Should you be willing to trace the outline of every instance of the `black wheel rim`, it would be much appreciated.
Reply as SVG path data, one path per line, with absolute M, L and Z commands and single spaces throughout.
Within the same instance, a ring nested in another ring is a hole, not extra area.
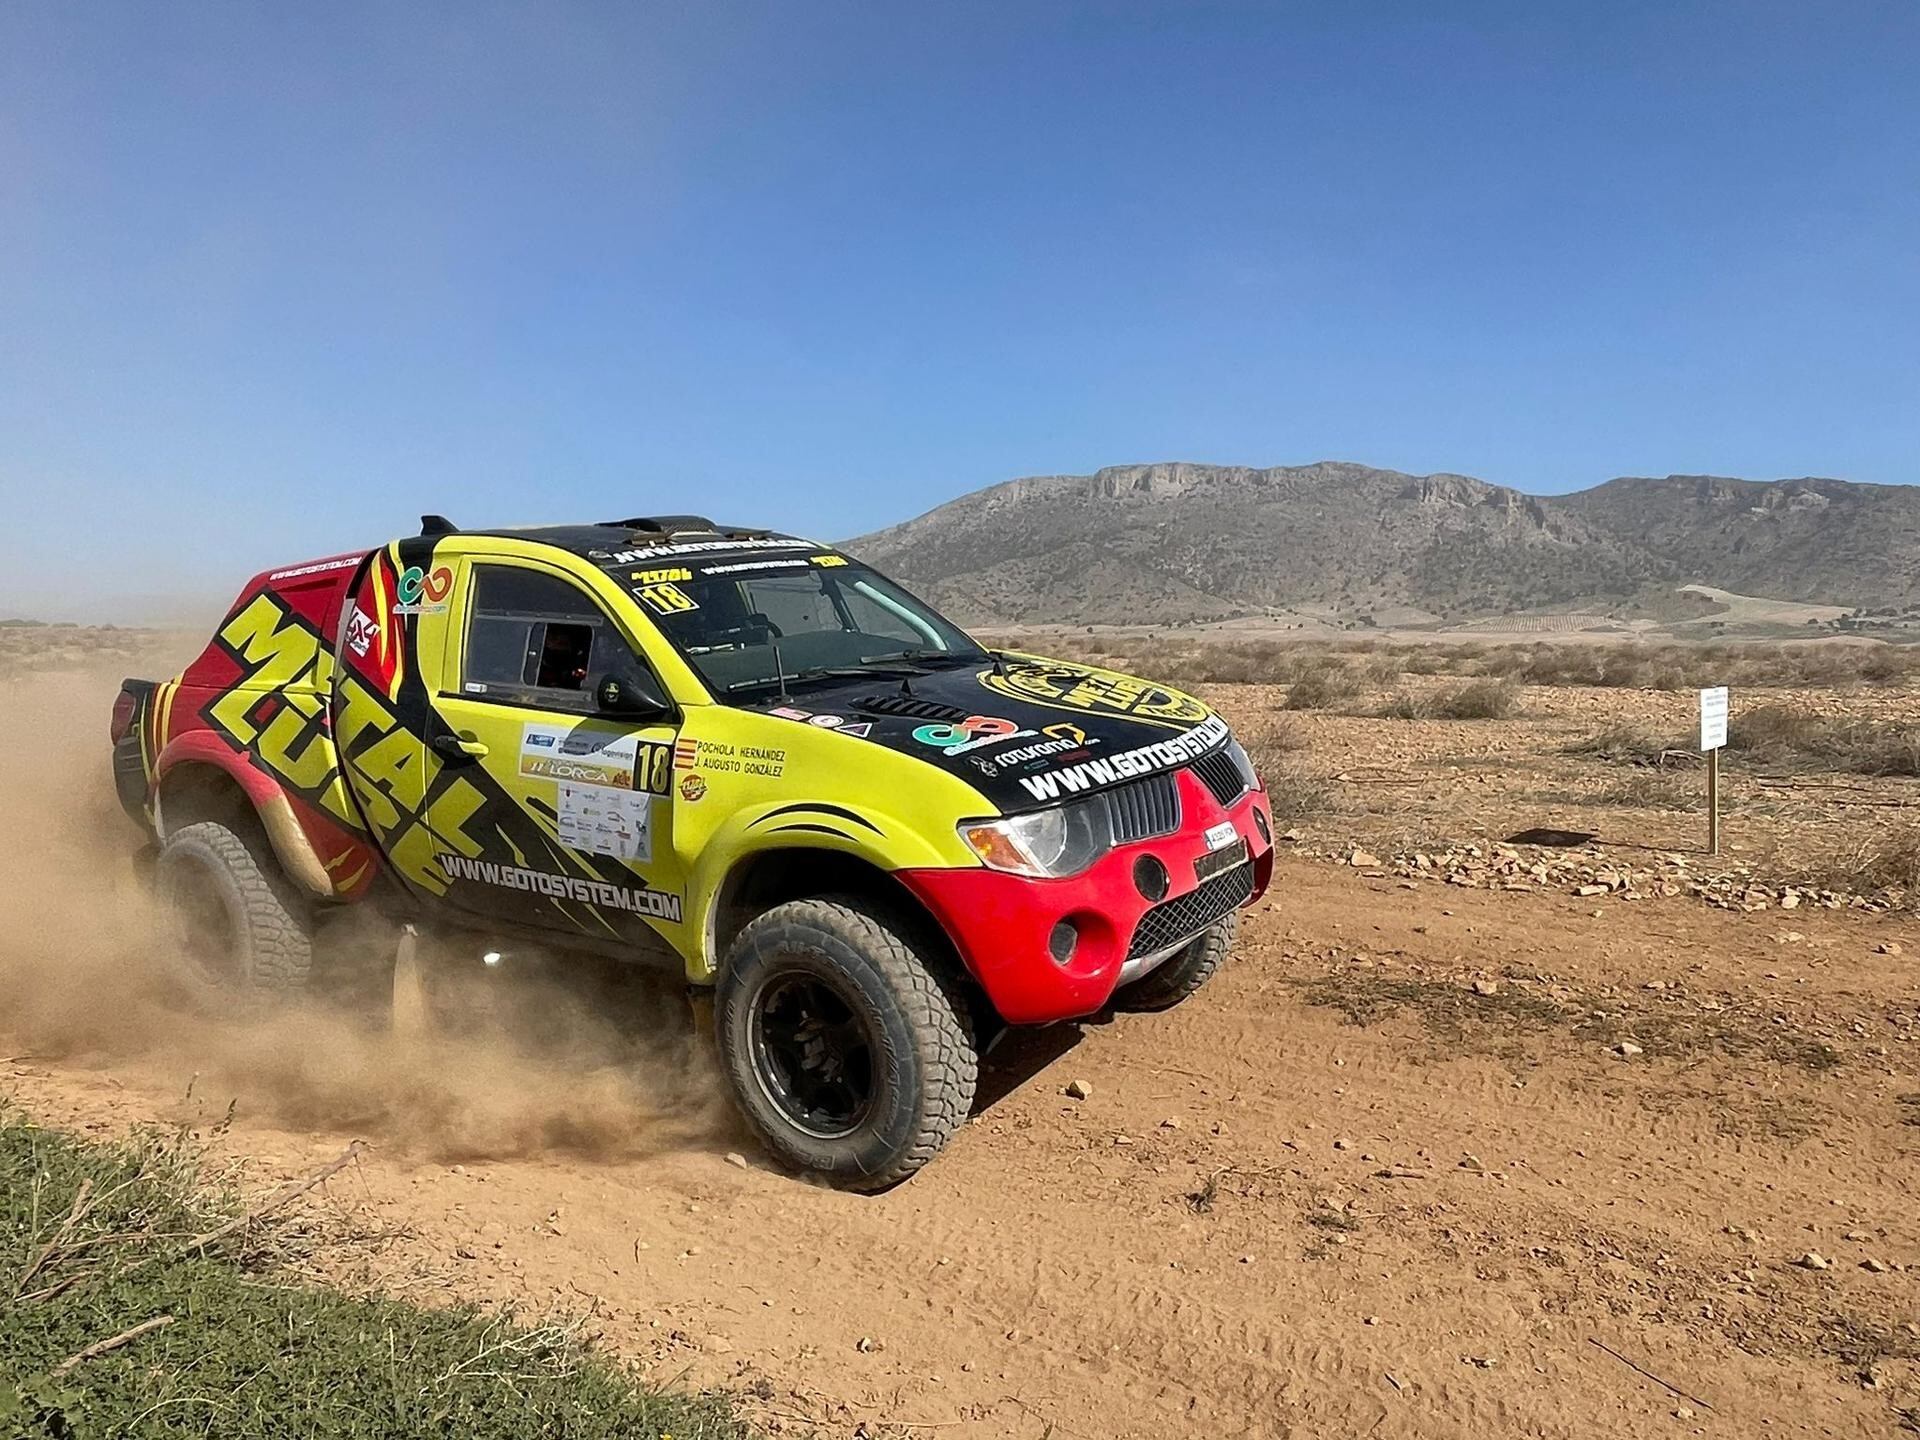
M 207 984 L 232 988 L 241 981 L 239 934 L 231 910 L 208 873 L 196 866 L 177 873 L 167 889 L 178 927 L 177 939 L 189 964 Z
M 854 1132 L 866 1121 L 875 1101 L 874 1039 L 863 1015 L 834 985 L 819 976 L 795 973 L 773 979 L 761 989 L 752 1007 L 751 1038 L 755 1072 L 765 1093 L 790 1124 L 817 1139 L 836 1139 Z

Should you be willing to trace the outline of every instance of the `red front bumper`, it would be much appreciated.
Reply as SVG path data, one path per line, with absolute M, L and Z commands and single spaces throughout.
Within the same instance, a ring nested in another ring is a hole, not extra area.
M 1228 819 L 1247 848 L 1253 870 L 1253 899 L 1265 892 L 1272 870 L 1271 816 L 1265 792 L 1255 790 L 1224 809 L 1190 771 L 1179 771 L 1183 827 L 1172 835 L 1118 847 L 1079 875 L 1055 880 L 1029 878 L 981 867 L 903 870 L 895 873 L 940 922 L 1002 1018 L 1013 1024 L 1038 1024 L 1092 1014 L 1105 1006 L 1117 984 L 1138 922 L 1156 904 L 1168 904 L 1199 888 L 1195 865 L 1210 854 L 1204 832 Z M 1135 883 L 1135 864 L 1142 855 L 1153 855 L 1164 865 L 1172 883 L 1161 901 L 1148 900 Z M 1078 942 L 1066 964 L 1056 963 L 1049 951 L 1049 937 L 1063 919 L 1078 930 Z

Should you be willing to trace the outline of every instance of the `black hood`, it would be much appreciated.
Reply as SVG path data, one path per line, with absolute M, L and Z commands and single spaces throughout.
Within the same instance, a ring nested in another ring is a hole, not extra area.
M 758 697 L 737 707 L 838 730 L 935 765 L 976 787 L 1004 812 L 1032 809 L 1187 763 L 1226 741 L 1227 725 L 1200 701 L 1182 692 L 1110 671 L 1023 657 L 1007 657 L 1003 664 L 940 669 L 905 680 L 889 674 L 797 684 L 788 698 Z

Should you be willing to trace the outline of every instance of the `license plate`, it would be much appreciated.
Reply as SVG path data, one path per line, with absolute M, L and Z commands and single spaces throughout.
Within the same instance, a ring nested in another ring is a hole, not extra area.
M 1201 857 L 1194 862 L 1196 880 L 1203 882 L 1248 861 L 1249 855 L 1246 840 L 1237 838 L 1231 845 Z

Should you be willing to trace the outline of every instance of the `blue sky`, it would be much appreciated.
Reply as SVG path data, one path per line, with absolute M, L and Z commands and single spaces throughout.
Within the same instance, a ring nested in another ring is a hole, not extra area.
M 1278 465 L 1331 457 L 1559 492 L 1625 473 L 1828 474 L 1883 483 L 1920 481 L 1920 14 L 1911 0 L 1850 4 L 955 4 L 143 5 L 12 0 L 0 28 L 0 612 L 89 613 L 112 597 L 223 592 L 256 567 L 398 534 L 427 509 L 476 525 L 684 509 L 844 537 L 997 480 L 1163 458 Z

